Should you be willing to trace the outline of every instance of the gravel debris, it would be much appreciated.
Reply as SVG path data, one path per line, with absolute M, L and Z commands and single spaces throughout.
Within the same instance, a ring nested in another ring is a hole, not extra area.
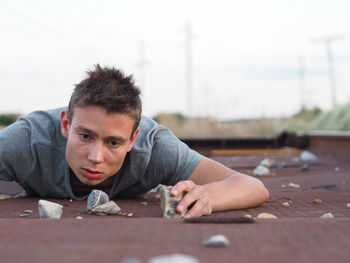
M 203 245 L 207 247 L 226 247 L 230 246 L 230 241 L 223 235 L 214 235 L 203 241 Z
M 287 187 L 292 188 L 300 188 L 300 185 L 292 183 L 288 183 Z
M 4 200 L 14 198 L 13 196 L 8 195 L 4 194 L 0 194 L 0 200 Z
M 145 201 L 143 201 L 139 203 L 141 204 L 139 205 L 143 206 L 147 206 L 149 204 Z
M 82 216 L 78 216 L 74 219 L 81 220 L 84 218 Z
M 350 208 L 350 203 L 347 203 L 346 206 L 348 208 Z

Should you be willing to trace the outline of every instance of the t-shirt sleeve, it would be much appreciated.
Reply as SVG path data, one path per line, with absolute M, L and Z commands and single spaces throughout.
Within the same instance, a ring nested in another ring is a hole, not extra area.
M 30 166 L 32 158 L 30 147 L 30 132 L 28 126 L 25 121 L 19 119 L 18 121 L 4 129 L 0 131 L 0 180 L 9 181 L 19 181 L 22 179 L 18 177 L 16 171 L 19 170 L 26 170 Z
M 184 143 L 175 136 L 172 132 L 167 129 L 161 129 L 155 137 L 149 167 L 149 171 L 155 179 L 161 177 L 162 182 L 161 183 L 165 185 L 173 185 L 180 181 L 188 179 L 201 160 L 205 157 L 191 149 Z

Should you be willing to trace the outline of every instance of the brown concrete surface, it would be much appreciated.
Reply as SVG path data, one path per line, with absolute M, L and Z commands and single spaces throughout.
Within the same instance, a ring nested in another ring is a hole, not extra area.
M 278 219 L 258 219 L 254 224 L 193 224 L 183 223 L 181 219 L 172 220 L 163 219 L 158 202 L 151 202 L 146 206 L 139 205 L 142 200 L 115 200 L 124 212 L 134 213 L 132 217 L 118 216 L 94 216 L 85 212 L 86 202 L 54 199 L 45 199 L 63 204 L 63 219 L 38 219 L 37 202 L 39 198 L 25 198 L 9 199 L 0 201 L 0 262 L 119 262 L 130 257 L 137 257 L 143 262 L 148 262 L 150 257 L 168 254 L 180 253 L 197 257 L 200 262 L 294 262 L 350 262 L 350 208 L 345 207 L 350 201 L 349 163 L 343 160 L 319 156 L 318 160 L 310 163 L 310 170 L 304 173 L 298 168 L 303 164 L 294 156 L 270 156 L 266 156 L 275 161 L 271 175 L 261 179 L 270 191 L 270 200 L 262 206 L 249 209 L 216 213 L 212 216 L 251 214 L 255 216 L 264 211 L 276 215 Z M 237 170 L 250 174 L 264 156 L 216 156 L 212 158 Z M 226 248 L 208 248 L 202 246 L 203 240 L 214 234 L 224 234 L 232 244 Z M 0 193 L 18 193 L 21 189 L 14 183 L 0 182 Z M 300 188 L 282 188 L 281 185 L 291 183 L 300 184 Z M 321 215 L 330 212 L 334 215 L 335 219 L 320 219 Z M 33 213 L 26 217 L 19 216 L 26 209 L 32 209 Z M 281 205 L 284 201 L 291 200 L 291 206 L 286 208 Z M 322 204 L 312 204 L 312 199 L 322 199 Z M 74 219 L 77 216 L 83 216 L 83 220 Z

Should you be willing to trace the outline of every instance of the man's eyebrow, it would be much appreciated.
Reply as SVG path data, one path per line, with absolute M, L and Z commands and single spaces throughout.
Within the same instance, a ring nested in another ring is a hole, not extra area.
M 85 132 L 94 136 L 97 136 L 97 134 L 91 130 L 83 126 L 80 125 L 76 127 L 75 126 L 75 130 L 77 130 Z M 122 143 L 126 141 L 127 141 L 127 139 L 123 137 L 119 136 L 109 136 L 104 139 L 109 140 L 116 140 Z

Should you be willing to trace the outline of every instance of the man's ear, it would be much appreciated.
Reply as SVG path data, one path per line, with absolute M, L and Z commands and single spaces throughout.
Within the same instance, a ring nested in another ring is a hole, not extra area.
M 68 119 L 68 112 L 66 111 L 62 111 L 61 114 L 61 118 L 60 122 L 61 126 L 61 132 L 63 136 L 67 138 L 68 136 L 70 125 L 70 121 Z
M 140 130 L 140 128 L 137 128 L 132 135 L 130 139 L 130 142 L 128 150 L 129 151 L 131 150 L 138 134 Z

